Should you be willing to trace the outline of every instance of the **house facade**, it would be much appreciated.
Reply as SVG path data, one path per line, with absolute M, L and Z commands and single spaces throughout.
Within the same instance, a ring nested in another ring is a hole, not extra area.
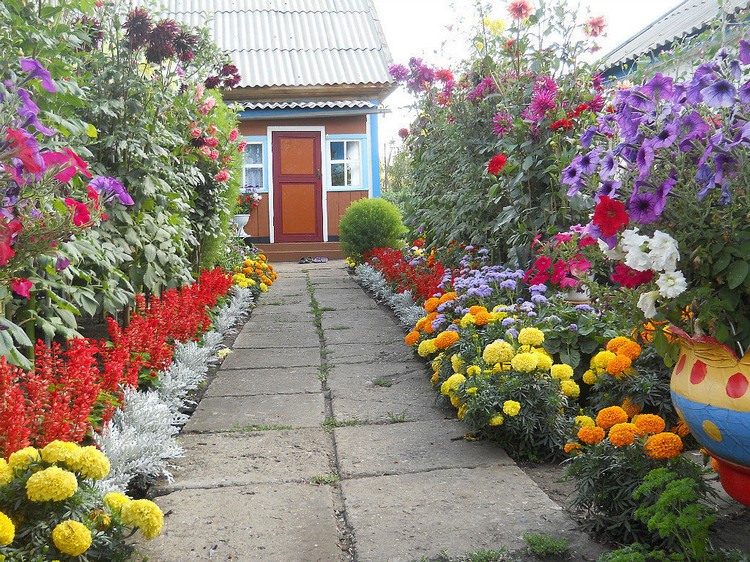
M 247 142 L 243 183 L 263 196 L 243 231 L 276 260 L 295 260 L 305 255 L 338 256 L 338 226 L 341 215 L 354 200 L 380 195 L 378 124 L 381 103 L 396 87 L 388 72 L 391 58 L 372 0 L 168 0 L 165 10 L 173 17 L 192 25 L 207 26 L 218 46 L 229 54 L 243 79 L 236 89 L 225 92 L 224 99 L 238 110 L 241 133 Z

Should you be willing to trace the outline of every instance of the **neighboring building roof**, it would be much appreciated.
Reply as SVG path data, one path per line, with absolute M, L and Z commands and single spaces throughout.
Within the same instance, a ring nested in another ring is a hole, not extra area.
M 603 68 L 607 70 L 631 64 L 643 55 L 669 47 L 673 42 L 688 36 L 696 35 L 705 29 L 711 22 L 715 21 L 721 9 L 722 0 L 686 0 L 637 33 L 625 42 L 603 57 L 602 62 Z M 723 0 L 723 9 L 728 14 L 733 14 L 750 6 L 750 0 Z
M 208 27 L 214 40 L 220 48 L 230 54 L 242 77 L 239 88 L 289 88 L 346 85 L 381 85 L 390 89 L 393 82 L 388 71 L 391 58 L 372 0 L 162 0 L 165 11 L 178 20 L 191 25 Z

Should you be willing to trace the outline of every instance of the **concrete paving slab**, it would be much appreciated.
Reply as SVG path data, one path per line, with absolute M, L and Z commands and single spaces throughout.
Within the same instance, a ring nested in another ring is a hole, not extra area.
M 336 364 L 357 363 L 386 362 L 408 362 L 414 358 L 414 354 L 410 347 L 401 342 L 397 343 L 392 343 L 375 345 L 358 343 L 340 343 L 326 348 L 329 354 L 330 361 Z
M 205 397 L 248 396 L 271 394 L 317 393 L 321 391 L 321 384 L 317 376 L 318 372 L 316 367 L 292 367 L 286 368 L 235 370 L 220 371 L 205 392 Z
M 431 374 L 425 364 L 414 359 L 407 362 L 389 363 L 375 365 L 367 363 L 363 364 L 335 364 L 329 369 L 328 384 L 350 381 L 354 383 L 369 384 L 376 378 L 386 378 L 395 382 L 406 379 L 429 380 Z
M 399 334 L 402 331 L 397 322 L 384 313 L 379 314 L 374 312 L 363 315 L 361 311 L 354 312 L 340 311 L 335 314 L 324 313 L 321 322 L 321 326 L 324 331 L 347 328 L 350 329 L 361 329 L 365 323 L 368 329 L 377 330 L 392 330 Z
M 311 315 L 312 311 L 310 307 L 310 301 L 309 300 L 294 304 L 289 304 L 281 306 L 272 305 L 266 306 L 261 302 L 251 316 L 251 322 L 257 322 L 258 318 L 262 318 L 264 322 L 289 322 L 291 318 L 300 316 L 302 320 L 308 320 L 307 315 Z
M 289 332 L 293 331 L 298 332 L 315 332 L 314 317 L 312 314 L 301 314 L 289 317 L 282 320 L 278 316 L 272 315 L 263 316 L 253 314 L 251 321 L 247 323 L 241 332 L 242 335 L 252 335 L 266 332 L 270 333 Z
M 433 398 L 424 396 L 415 401 L 405 399 L 391 400 L 374 400 L 346 397 L 336 397 L 334 394 L 333 413 L 335 419 L 341 421 L 355 419 L 374 424 L 383 424 L 401 421 L 408 422 L 419 420 L 439 420 L 456 416 L 455 412 L 448 409 Z
M 172 484 L 164 481 L 152 490 L 154 495 L 164 495 L 177 490 L 203 488 L 207 489 L 275 482 L 309 482 L 316 476 L 330 473 L 332 449 L 330 436 L 321 429 L 299 429 L 295 430 L 271 430 L 251 432 L 200 434 L 187 434 L 180 436 L 179 442 L 190 454 L 175 461 L 171 471 L 174 477 Z
M 430 420 L 377 426 L 369 425 L 335 428 L 335 435 L 342 476 L 346 478 L 392 474 L 403 474 L 451 468 L 470 468 L 508 465 L 515 464 L 502 449 L 490 443 L 465 441 L 462 437 L 469 429 L 459 420 Z
M 512 550 L 525 547 L 523 534 L 527 532 L 548 532 L 554 528 L 556 535 L 575 527 L 573 521 L 515 465 L 469 469 L 448 469 L 420 473 L 341 480 L 348 520 L 354 529 L 355 547 L 358 562 L 403 562 L 436 557 L 444 550 L 453 557 L 481 549 L 491 550 L 504 546 Z
M 403 336 L 398 332 L 391 328 L 378 330 L 371 330 L 368 326 L 369 320 L 365 320 L 360 327 L 347 330 L 332 330 L 324 331 L 324 336 L 327 346 L 334 346 L 344 343 L 362 343 L 363 341 L 372 346 L 391 343 L 399 343 L 404 344 Z
M 303 484 L 261 484 L 239 488 L 183 490 L 155 499 L 165 513 L 169 512 L 162 535 L 148 542 L 139 542 L 139 553 L 157 562 L 215 561 L 250 562 L 258 561 L 333 562 L 341 559 L 333 502 L 333 493 L 331 487 Z
M 282 348 L 286 349 L 299 348 L 320 348 L 320 339 L 313 325 L 308 328 L 297 329 L 297 325 L 290 324 L 290 329 L 271 332 L 263 331 L 242 334 L 238 336 L 232 347 L 235 349 L 241 349 L 245 348 L 254 349 L 269 349 Z
M 203 397 L 195 412 L 183 429 L 184 432 L 213 432 L 232 431 L 238 428 L 254 425 L 265 425 L 301 427 L 319 427 L 325 419 L 324 410 L 324 401 L 322 393 L 310 394 L 267 395 L 232 397 Z
M 339 312 L 353 309 L 360 310 L 380 310 L 379 305 L 369 298 L 361 297 L 346 299 L 343 296 L 330 293 L 320 294 L 316 292 L 315 296 L 321 308 L 333 310 L 324 310 L 324 313 Z
M 320 350 L 315 348 L 306 348 L 294 349 L 287 353 L 282 353 L 277 350 L 269 349 L 240 349 L 226 357 L 222 364 L 221 371 L 227 370 L 255 368 L 282 368 L 312 366 L 317 367 L 320 363 Z

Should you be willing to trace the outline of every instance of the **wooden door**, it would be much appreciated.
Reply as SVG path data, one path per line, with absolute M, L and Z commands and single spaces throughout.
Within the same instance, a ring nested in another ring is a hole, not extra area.
M 281 242 L 323 241 L 323 234 L 321 147 L 320 133 L 315 132 L 274 132 L 272 136 L 274 207 L 274 241 Z

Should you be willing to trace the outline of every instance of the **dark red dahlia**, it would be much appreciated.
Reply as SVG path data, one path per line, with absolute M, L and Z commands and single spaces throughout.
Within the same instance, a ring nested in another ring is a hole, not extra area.
M 239 73 L 238 69 L 235 65 L 231 64 L 224 64 L 221 69 L 220 74 L 221 76 L 226 77 L 236 75 Z
M 223 82 L 223 87 L 226 89 L 230 89 L 235 87 L 240 83 L 241 79 L 241 78 L 239 74 L 235 74 L 233 77 L 225 79 Z
M 170 19 L 165 19 L 156 25 L 152 30 L 149 39 L 146 55 L 147 60 L 152 63 L 157 64 L 175 55 L 175 42 L 180 32 L 180 30 L 175 21 Z
M 204 85 L 206 89 L 213 89 L 217 88 L 220 84 L 221 83 L 221 79 L 217 76 L 210 76 L 205 80 Z
M 142 47 L 147 43 L 152 30 L 152 21 L 147 11 L 142 8 L 136 8 L 130 12 L 126 21 L 123 27 L 126 29 L 126 36 L 130 50 L 136 50 Z
M 174 39 L 174 49 L 179 60 L 184 63 L 190 62 L 195 56 L 194 52 L 198 44 L 198 36 L 191 34 L 184 30 L 181 30 Z

